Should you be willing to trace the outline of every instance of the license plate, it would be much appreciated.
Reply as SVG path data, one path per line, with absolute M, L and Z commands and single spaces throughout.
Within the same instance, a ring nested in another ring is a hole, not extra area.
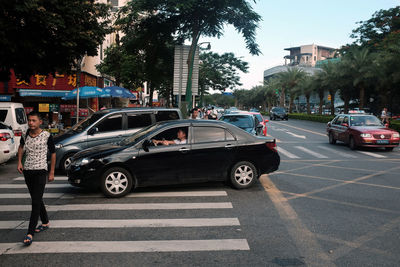
M 377 144 L 389 144 L 389 140 L 377 140 Z

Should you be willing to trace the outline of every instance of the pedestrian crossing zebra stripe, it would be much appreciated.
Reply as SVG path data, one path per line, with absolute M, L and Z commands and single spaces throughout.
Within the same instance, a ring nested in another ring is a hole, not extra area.
M 27 198 L 31 198 L 30 194 L 28 193 L 3 193 L 5 194 L 0 194 L 0 199 L 16 199 Z M 63 193 L 44 193 L 43 196 L 43 198 L 59 198 L 63 196 L 65 194 Z
M 299 157 L 291 153 L 280 147 L 278 147 L 278 152 L 286 156 L 286 157 L 293 158 L 299 158 Z
M 378 154 L 365 151 L 358 151 L 356 152 L 360 153 L 370 156 L 377 158 L 385 158 L 387 157 L 379 154 Z
M 201 202 L 199 203 L 142 203 L 120 204 L 82 204 L 64 205 L 60 205 L 46 206 L 47 212 L 62 211 L 80 211 L 103 210 L 172 210 L 195 209 L 229 209 L 234 208 L 230 202 Z M 31 211 L 31 205 L 0 205 L 0 212 L 27 211 Z
M 68 179 L 68 177 L 66 176 L 57 176 L 53 177 L 56 178 L 53 180 L 58 181 L 67 181 Z M 17 177 L 12 180 L 16 181 L 24 181 L 24 177 L 23 176 L 21 177 Z
M 128 228 L 139 227 L 143 228 L 166 227 L 210 227 L 233 226 L 239 226 L 241 222 L 236 218 L 188 218 L 184 219 L 143 219 L 121 220 L 117 219 L 105 220 L 96 219 L 86 220 L 51 220 L 50 225 L 50 229 L 65 228 Z M 27 229 L 30 221 L 0 221 L 0 229 Z
M 357 157 L 341 151 L 335 149 L 324 147 L 326 146 L 317 146 L 320 148 L 324 150 L 328 151 L 332 153 L 334 153 L 347 158 L 357 158 Z
M 147 252 L 176 252 L 199 251 L 217 251 L 238 250 L 242 250 L 246 251 L 250 249 L 246 239 L 213 239 L 211 240 L 168 240 L 146 241 L 63 241 L 41 242 L 36 242 L 31 246 L 27 247 L 20 243 L 0 243 L 0 254 L 17 254 L 70 253 L 124 253 Z
M 310 150 L 304 147 L 300 146 L 295 146 L 295 148 L 296 148 L 303 151 L 304 152 L 309 154 L 318 158 L 329 158 L 326 156 L 321 154 Z
M 26 184 L 0 184 L 0 189 L 27 189 L 27 188 Z M 62 183 L 64 184 L 46 184 L 45 188 L 58 188 L 60 189 L 71 188 L 72 186 L 68 184 Z

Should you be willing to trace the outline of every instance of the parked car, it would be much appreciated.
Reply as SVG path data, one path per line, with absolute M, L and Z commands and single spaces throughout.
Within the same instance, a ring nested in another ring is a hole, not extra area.
M 28 129 L 27 117 L 23 106 L 21 103 L 7 102 L 0 102 L 0 121 L 11 127 L 14 133 L 15 139 L 15 144 L 19 145 L 21 137 L 25 135 Z
M 270 120 L 274 120 L 279 119 L 284 120 L 288 120 L 288 114 L 285 108 L 281 107 L 273 107 L 270 112 Z
M 17 145 L 14 138 L 14 134 L 12 130 L 11 131 L 11 127 L 1 122 L 0 123 L 0 164 L 7 162 L 10 159 L 16 155 L 17 151 Z
M 238 127 L 251 134 L 256 135 L 263 135 L 263 126 L 257 118 L 253 115 L 249 113 L 245 113 L 241 112 L 242 113 L 233 113 L 224 115 L 219 119 L 222 121 L 229 123 Z
M 269 121 L 268 119 L 264 119 L 261 113 L 259 112 L 254 112 L 250 111 L 249 113 L 256 117 L 256 118 L 260 123 L 263 126 L 262 133 L 264 136 L 267 136 L 267 124 L 265 124 Z
M 56 136 L 54 140 L 56 148 L 56 166 L 58 169 L 65 170 L 71 162 L 71 158 L 75 153 L 84 149 L 103 144 L 118 142 L 143 128 L 160 121 L 182 119 L 182 115 L 179 109 L 159 108 L 123 108 L 121 109 L 106 109 L 96 112 L 86 119 L 73 126 L 70 130 L 61 135 Z
M 199 120 L 178 120 L 174 121 L 161 122 L 142 129 L 118 144 L 108 144 L 87 149 L 74 155 L 72 162 L 67 171 L 69 183 L 75 186 L 89 186 L 100 187 L 103 193 L 109 197 L 121 197 L 130 192 L 132 188 L 154 185 L 162 185 L 205 182 L 210 181 L 230 181 L 236 189 L 241 189 L 251 187 L 260 175 L 272 172 L 278 169 L 280 162 L 279 154 L 277 153 L 275 139 L 264 137 L 253 136 L 230 124 L 219 121 Z M 179 130 L 184 131 L 187 135 L 187 143 L 154 146 L 152 140 L 175 139 Z
M 357 114 L 340 114 L 334 118 L 331 122 L 328 122 L 326 130 L 329 138 L 329 143 L 334 144 L 339 140 L 348 144 L 350 148 L 354 150 L 358 147 L 382 147 L 389 151 L 393 150 L 397 146 L 399 145 L 399 133 L 392 129 L 385 127 L 377 117 L 373 115 Z

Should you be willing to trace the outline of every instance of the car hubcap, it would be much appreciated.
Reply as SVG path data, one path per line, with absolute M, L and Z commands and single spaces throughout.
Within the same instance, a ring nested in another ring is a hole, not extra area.
M 123 173 L 119 172 L 112 172 L 106 177 L 105 182 L 106 187 L 107 191 L 108 191 L 113 194 L 119 194 L 125 191 L 128 185 L 128 180 L 126 176 Z
M 64 162 L 64 169 L 66 169 L 70 166 L 71 162 L 71 157 L 68 157 Z
M 249 166 L 245 165 L 242 165 L 238 167 L 235 172 L 235 179 L 238 183 L 242 185 L 246 185 L 249 184 L 252 180 L 254 175 L 253 171 Z

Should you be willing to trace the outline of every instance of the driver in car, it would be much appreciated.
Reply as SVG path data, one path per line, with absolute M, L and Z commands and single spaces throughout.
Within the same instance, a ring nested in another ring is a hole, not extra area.
M 177 139 L 171 140 L 158 140 L 152 139 L 152 142 L 156 145 L 160 144 L 165 145 L 183 144 L 185 144 L 187 143 L 186 134 L 184 130 L 183 129 L 179 129 L 177 133 Z

